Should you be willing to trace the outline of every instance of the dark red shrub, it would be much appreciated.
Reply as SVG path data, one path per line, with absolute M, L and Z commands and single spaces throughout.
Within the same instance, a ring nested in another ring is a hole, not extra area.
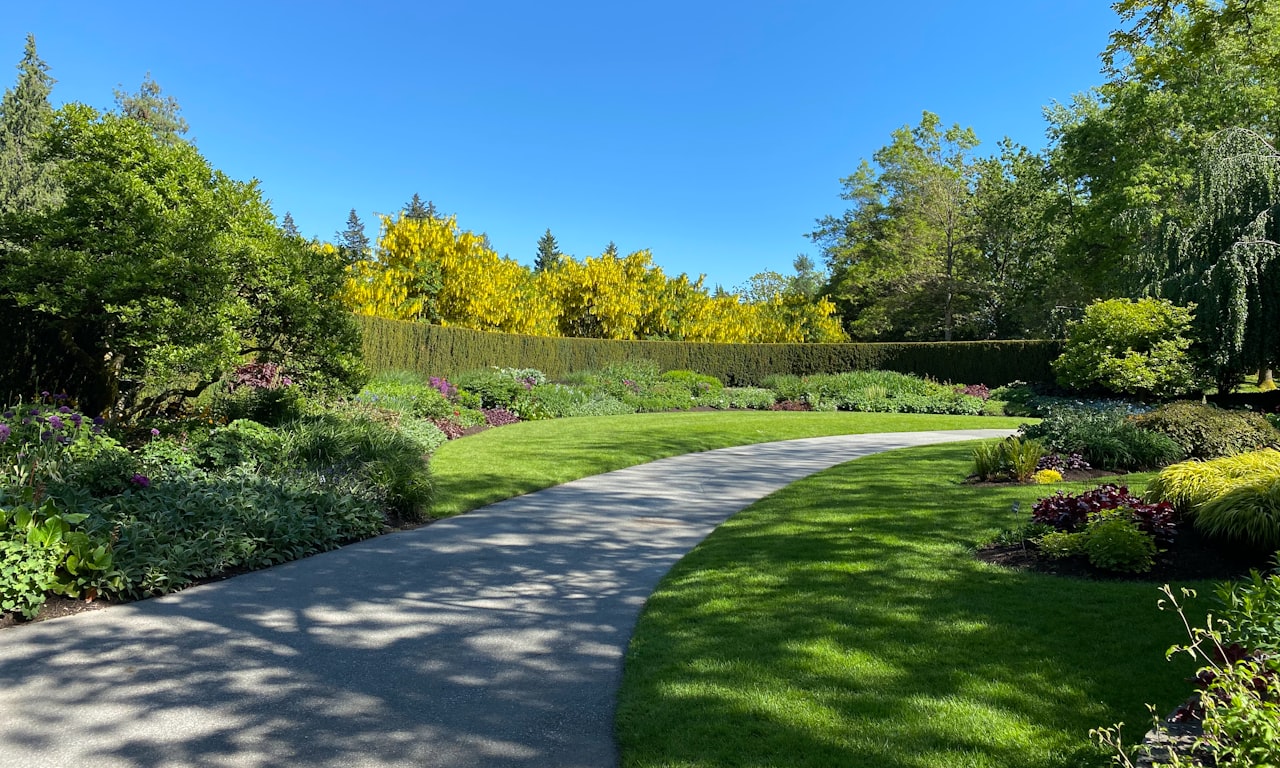
M 482 408 L 481 411 L 485 418 L 487 424 L 492 427 L 497 427 L 517 423 L 521 420 L 518 415 L 504 408 L 499 407 L 497 408 Z
M 1068 494 L 1060 491 L 1051 496 L 1040 499 L 1032 510 L 1033 521 L 1053 526 L 1057 530 L 1071 532 L 1083 529 L 1090 515 L 1103 511 L 1123 509 L 1128 511 L 1133 521 L 1144 531 L 1152 535 L 1158 544 L 1165 545 L 1171 542 L 1177 532 L 1173 507 L 1166 502 L 1150 504 L 1130 494 L 1127 487 L 1106 484 L 1096 489 L 1076 495 Z

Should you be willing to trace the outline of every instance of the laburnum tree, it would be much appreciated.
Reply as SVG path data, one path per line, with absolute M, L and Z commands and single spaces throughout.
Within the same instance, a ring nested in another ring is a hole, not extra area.
M 0 297 L 55 342 L 33 365 L 44 375 L 43 381 L 76 396 L 86 411 L 124 417 L 155 411 L 174 400 L 197 393 L 248 357 L 289 365 L 316 386 L 350 387 L 360 380 L 358 334 L 339 297 L 344 277 L 344 263 L 280 232 L 255 183 L 238 183 L 211 167 L 190 143 L 162 141 L 148 125 L 73 103 L 55 113 L 41 158 L 55 163 L 64 198 L 55 207 L 0 215 Z
M 355 313 L 487 330 L 545 336 L 559 335 L 617 339 L 658 339 L 731 342 L 768 341 L 837 341 L 845 339 L 830 301 L 807 301 L 804 306 L 780 300 L 746 304 L 733 295 L 709 296 L 700 279 L 690 280 L 686 274 L 668 278 L 644 250 L 624 256 L 609 252 L 581 260 L 566 258 L 554 268 L 538 272 L 494 253 L 482 237 L 458 228 L 455 217 L 419 220 L 404 215 L 385 219 L 374 256 L 351 266 L 345 296 Z

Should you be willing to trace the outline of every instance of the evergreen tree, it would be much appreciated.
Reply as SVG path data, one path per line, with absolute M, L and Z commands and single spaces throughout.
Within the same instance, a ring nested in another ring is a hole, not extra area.
M 618 255 L 618 249 L 616 245 L 613 241 L 610 241 L 604 250 L 603 254 L 605 257 L 616 258 Z
M 371 252 L 370 241 L 365 232 L 364 225 L 353 207 L 350 211 L 347 223 L 347 228 L 336 235 L 340 251 L 352 262 L 366 259 Z
M 163 94 L 160 86 L 147 71 L 138 93 L 128 94 L 117 88 L 114 92 L 117 108 L 120 114 L 146 125 L 157 139 L 170 146 L 181 140 L 181 136 L 189 130 L 188 123 L 180 115 L 181 108 L 173 96 Z
M 18 66 L 20 74 L 14 88 L 6 90 L 0 103 L 0 214 L 14 212 L 38 210 L 56 205 L 61 201 L 62 194 L 52 163 L 36 161 L 35 154 L 40 135 L 51 125 L 54 113 L 48 98 L 55 80 L 47 74 L 48 66 L 37 55 L 34 35 L 27 35 L 24 58 Z
M 441 217 L 433 202 L 429 201 L 424 205 L 418 193 L 414 193 L 412 199 L 404 206 L 406 218 L 417 220 L 437 220 Z
M 562 261 L 564 254 L 560 251 L 556 239 L 548 228 L 537 244 L 538 248 L 534 268 L 536 272 L 545 271 L 556 266 Z
M 291 237 L 301 237 L 290 211 L 286 211 L 282 221 L 281 229 L 284 234 Z

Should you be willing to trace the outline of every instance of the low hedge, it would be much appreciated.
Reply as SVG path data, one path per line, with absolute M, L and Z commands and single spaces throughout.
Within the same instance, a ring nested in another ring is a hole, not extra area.
M 1061 351 L 1061 342 L 1041 340 L 950 342 L 818 344 L 731 344 L 661 341 L 630 341 L 526 336 L 485 332 L 360 316 L 358 320 L 362 333 L 365 364 L 375 373 L 392 370 L 413 370 L 425 375 L 452 375 L 479 368 L 516 365 L 537 368 L 555 379 L 579 371 L 598 370 L 611 363 L 637 359 L 653 360 L 661 370 L 693 370 L 713 376 L 729 386 L 756 386 L 769 374 L 787 373 L 800 375 L 878 369 L 931 377 L 944 381 L 998 385 L 1017 380 L 1036 381 L 1052 379 L 1051 362 Z

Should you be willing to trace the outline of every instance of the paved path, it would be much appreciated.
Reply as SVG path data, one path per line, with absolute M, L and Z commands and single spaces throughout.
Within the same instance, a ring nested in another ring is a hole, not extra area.
M 0 632 L 0 766 L 20 768 L 219 766 L 493 766 L 536 768 L 598 768 L 617 765 L 612 718 L 625 647 L 647 595 L 670 566 L 729 515 L 801 477 L 860 456 L 907 446 L 1004 435 L 1007 431 L 973 430 L 816 438 L 726 449 L 661 460 L 537 492 L 412 531 L 392 534 L 289 564 L 146 601 Z

